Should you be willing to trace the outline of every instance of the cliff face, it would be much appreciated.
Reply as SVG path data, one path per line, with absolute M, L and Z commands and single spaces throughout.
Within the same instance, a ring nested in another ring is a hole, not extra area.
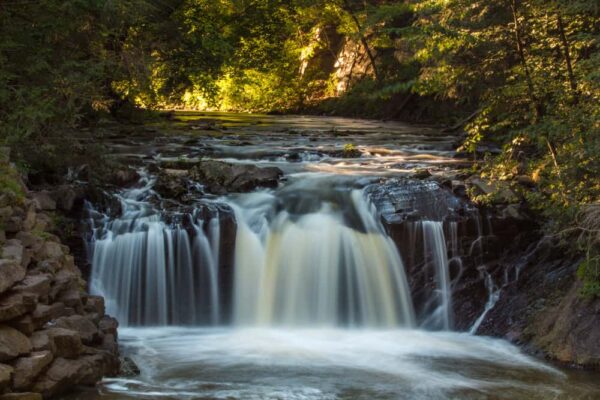
M 119 364 L 117 338 L 117 321 L 104 313 L 104 298 L 90 295 L 85 290 L 86 286 L 67 246 L 63 245 L 57 237 L 50 233 L 54 221 L 48 212 L 56 208 L 56 201 L 46 194 L 27 192 L 22 182 L 16 182 L 26 194 L 26 198 L 19 198 L 8 192 L 0 192 L 0 398 L 21 398 L 26 399 L 47 398 L 67 391 L 78 385 L 93 385 L 104 376 L 118 374 Z M 8 160 L 0 160 L 4 169 L 9 167 Z

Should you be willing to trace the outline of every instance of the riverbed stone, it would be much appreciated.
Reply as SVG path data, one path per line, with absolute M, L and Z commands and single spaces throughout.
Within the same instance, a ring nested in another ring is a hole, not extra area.
M 17 390 L 25 390 L 31 387 L 37 377 L 53 360 L 53 354 L 49 351 L 32 352 L 30 356 L 18 358 L 13 364 L 14 371 L 13 378 L 13 387 Z
M 219 161 L 209 160 L 198 163 L 190 172 L 191 177 L 205 186 L 208 191 L 215 194 L 224 194 L 228 192 L 247 192 L 255 189 L 258 187 L 276 187 L 280 178 L 284 174 L 279 168 L 273 167 L 259 168 L 254 165 L 244 164 L 233 164 Z
M 28 354 L 32 348 L 31 340 L 27 337 L 17 330 L 8 326 L 0 326 L 0 362 L 3 362 L 11 360 L 21 355 Z

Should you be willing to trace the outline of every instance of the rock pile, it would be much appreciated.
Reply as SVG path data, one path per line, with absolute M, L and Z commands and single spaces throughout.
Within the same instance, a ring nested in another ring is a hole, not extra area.
M 77 385 L 93 385 L 104 376 L 118 373 L 119 366 L 117 336 L 117 320 L 105 315 L 104 298 L 86 294 L 85 284 L 69 250 L 57 237 L 49 233 L 53 219 L 43 210 L 56 208 L 56 201 L 44 193 L 29 196 L 25 199 L 16 199 L 0 191 L 0 399 L 38 399 L 51 397 L 69 390 Z

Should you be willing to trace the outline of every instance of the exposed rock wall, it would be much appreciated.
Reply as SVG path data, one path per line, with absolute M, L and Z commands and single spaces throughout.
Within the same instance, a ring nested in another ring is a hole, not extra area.
M 44 210 L 56 208 L 56 200 L 43 193 L 29 193 L 26 199 L 18 199 L 0 191 L 0 399 L 31 399 L 51 397 L 72 389 L 77 385 L 93 385 L 104 376 L 118 373 L 119 366 L 117 336 L 117 321 L 104 313 L 104 298 L 87 294 L 85 290 L 85 284 L 69 250 L 58 238 L 49 232 L 53 223 L 51 218 Z M 60 201 L 71 201 L 64 198 Z

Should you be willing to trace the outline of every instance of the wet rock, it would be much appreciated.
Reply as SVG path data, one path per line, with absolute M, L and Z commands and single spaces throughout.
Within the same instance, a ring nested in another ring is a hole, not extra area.
M 53 354 L 49 351 L 41 351 L 39 352 L 33 352 L 30 356 L 18 358 L 13 364 L 14 369 L 13 380 L 13 387 L 17 390 L 26 390 L 31 387 L 37 377 L 53 360 Z
M 111 183 L 117 186 L 121 187 L 125 187 L 130 186 L 136 183 L 140 178 L 139 173 L 135 169 L 129 168 L 127 169 L 123 169 L 115 171 L 111 179 Z
M 413 178 L 418 179 L 425 179 L 431 177 L 432 175 L 428 169 L 417 169 L 413 174 Z
M 73 209 L 77 201 L 82 200 L 85 194 L 83 188 L 79 186 L 75 185 L 62 185 L 55 189 L 52 193 L 52 197 L 56 202 L 57 208 L 63 211 L 69 212 Z
M 258 187 L 276 187 L 280 177 L 284 174 L 279 168 L 273 167 L 260 168 L 253 165 L 239 164 L 231 164 L 219 161 L 202 161 L 192 169 L 190 173 L 192 178 L 203 184 L 209 192 L 216 194 L 224 194 L 228 192 L 247 192 L 255 189 Z
M 170 173 L 162 170 L 158 175 L 153 189 L 164 198 L 179 200 L 189 193 L 188 186 L 188 182 L 185 176 L 181 174 Z
M 4 391 L 10 387 L 12 381 L 12 377 L 14 370 L 11 366 L 4 364 L 0 364 L 0 392 Z
M 137 364 L 129 357 L 123 357 L 121 360 L 119 375 L 125 377 L 134 377 L 139 376 L 141 372 Z
M 32 349 L 32 345 L 29 339 L 24 335 L 22 333 L 11 327 L 5 326 L 0 326 L 0 362 L 11 360 L 21 355 L 29 353 Z

